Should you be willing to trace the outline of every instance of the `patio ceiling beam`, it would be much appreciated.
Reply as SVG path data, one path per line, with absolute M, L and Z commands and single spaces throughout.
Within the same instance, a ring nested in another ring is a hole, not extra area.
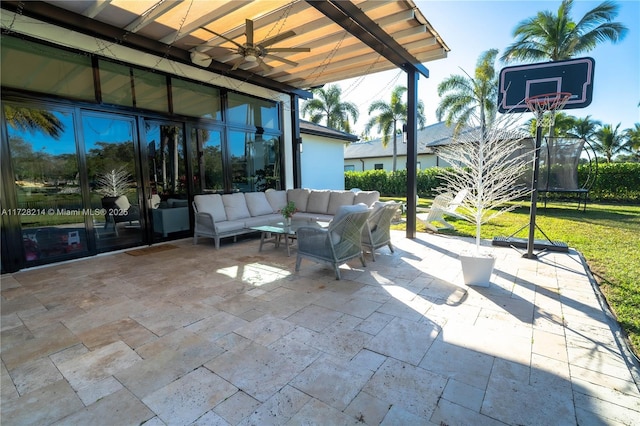
M 337 24 L 398 67 L 408 72 L 412 70 L 417 72 L 428 78 L 430 73 L 427 68 L 422 64 L 391 36 L 387 33 L 374 21 L 370 18 L 359 8 L 350 1 L 342 0 L 328 0 L 324 1 L 306 0 L 308 4 L 315 8 Z
M 3 0 L 0 4 L 0 8 L 91 36 L 107 40 L 116 41 L 121 45 L 193 66 L 189 51 L 170 46 L 155 40 L 125 30 L 52 5 L 44 2 Z M 213 60 L 207 69 L 221 74 L 283 93 L 293 93 L 304 99 L 310 99 L 313 95 L 309 92 L 241 69 L 231 70 L 232 66 Z

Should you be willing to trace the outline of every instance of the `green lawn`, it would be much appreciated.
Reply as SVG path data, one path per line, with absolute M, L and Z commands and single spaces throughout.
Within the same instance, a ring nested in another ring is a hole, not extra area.
M 589 203 L 586 212 L 577 211 L 577 203 L 548 203 L 546 210 L 539 203 L 536 222 L 551 239 L 566 242 L 569 246 L 578 250 L 584 255 L 608 302 L 622 327 L 628 335 L 635 353 L 640 355 L 640 205 L 620 205 Z M 508 236 L 515 232 L 529 221 L 529 209 L 527 204 L 484 225 L 482 229 L 482 238 L 491 239 L 495 236 Z M 450 235 L 475 236 L 475 226 L 468 222 L 451 218 L 450 222 L 456 226 L 456 231 L 441 231 Z M 427 207 L 432 200 L 420 199 L 419 206 Z M 528 227 L 515 236 L 528 238 Z M 418 232 L 424 232 L 422 225 L 418 223 Z M 535 239 L 545 238 L 537 231 Z

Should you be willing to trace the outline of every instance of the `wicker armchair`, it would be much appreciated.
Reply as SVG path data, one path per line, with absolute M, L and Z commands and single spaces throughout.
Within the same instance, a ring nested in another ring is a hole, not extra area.
M 362 243 L 363 247 L 368 248 L 371 252 L 373 261 L 375 261 L 375 250 L 386 245 L 393 254 L 394 249 L 391 243 L 390 228 L 392 220 L 396 214 L 400 206 L 398 203 L 380 203 L 379 207 L 374 205 L 374 209 L 367 221 L 367 225 L 362 229 Z
M 362 248 L 361 239 L 362 230 L 366 225 L 366 221 L 370 213 L 365 205 L 341 206 L 327 229 L 320 229 L 308 227 L 302 227 L 297 230 L 298 249 L 295 270 L 299 271 L 302 258 L 307 258 L 317 262 L 326 263 L 333 265 L 337 281 L 341 279 L 339 268 L 340 265 L 351 259 L 359 257 L 363 266 L 366 266 Z

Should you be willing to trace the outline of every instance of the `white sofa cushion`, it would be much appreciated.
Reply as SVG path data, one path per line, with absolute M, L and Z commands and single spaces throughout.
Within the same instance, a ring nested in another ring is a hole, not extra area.
M 307 203 L 305 212 L 312 213 L 326 214 L 330 199 L 331 192 L 327 190 L 311 190 Z
M 268 201 L 272 208 L 272 213 L 279 213 L 280 209 L 284 208 L 287 204 L 287 191 L 283 190 L 279 191 L 274 189 L 273 191 L 269 191 L 265 192 L 266 197 Z
M 247 207 L 252 217 L 271 214 L 274 212 L 264 192 L 248 192 L 244 194 Z
M 246 218 L 251 216 L 251 215 L 247 207 L 245 196 L 243 193 L 234 193 L 232 194 L 223 194 L 222 199 L 227 219 L 231 221 Z
M 206 194 L 204 195 L 194 195 L 194 201 L 195 205 L 198 212 L 206 213 L 210 214 L 213 218 L 214 222 L 226 221 L 227 218 L 222 199 L 220 194 Z
M 353 205 L 355 193 L 350 191 L 331 191 L 329 203 L 327 211 L 328 214 L 335 215 L 338 210 L 340 206 L 347 205 Z
M 353 204 L 365 203 L 369 207 L 373 205 L 373 203 L 379 200 L 380 193 L 377 191 L 361 191 L 357 193 L 356 192 Z
M 287 200 L 294 202 L 297 209 L 302 212 L 306 212 L 309 195 L 311 191 L 308 189 L 296 188 L 287 190 Z

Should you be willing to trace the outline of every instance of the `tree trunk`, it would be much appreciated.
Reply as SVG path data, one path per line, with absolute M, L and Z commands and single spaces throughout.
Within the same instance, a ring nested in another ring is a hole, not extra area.
M 396 127 L 396 123 L 394 120 L 393 133 L 393 153 L 392 166 L 392 170 L 395 174 L 396 171 L 397 155 L 397 135 L 396 131 L 397 131 Z

